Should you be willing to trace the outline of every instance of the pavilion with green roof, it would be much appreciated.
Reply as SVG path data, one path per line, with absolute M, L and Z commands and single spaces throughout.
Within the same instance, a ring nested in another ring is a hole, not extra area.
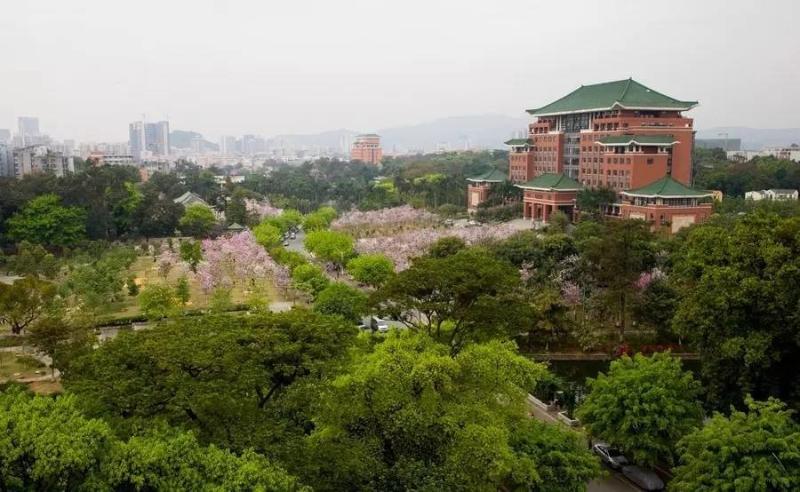
M 668 175 L 645 186 L 620 192 L 622 203 L 616 206 L 620 217 L 628 219 L 639 219 L 644 220 L 652 224 L 653 228 L 667 228 L 673 233 L 683 227 L 704 221 L 711 215 L 713 207 L 712 202 L 713 193 L 709 191 L 696 189 L 685 185 Z
M 474 212 L 480 204 L 488 200 L 491 194 L 492 188 L 497 185 L 508 181 L 508 174 L 494 168 L 479 175 L 466 178 L 468 182 L 467 191 L 467 207 L 469 212 Z
M 681 101 L 653 90 L 630 78 L 628 79 L 582 86 L 563 97 L 547 105 L 534 109 L 526 110 L 530 115 L 542 117 L 577 113 L 611 111 L 616 109 L 635 110 L 686 111 L 698 105 L 697 101 Z
M 495 168 L 491 169 L 491 170 L 476 176 L 470 177 L 467 178 L 467 181 L 479 183 L 497 183 L 504 182 L 508 180 L 507 174 Z
M 562 211 L 573 220 L 575 220 L 577 193 L 584 188 L 582 184 L 572 178 L 563 174 L 544 173 L 526 182 L 515 185 L 523 190 L 523 218 L 547 223 L 551 214 L 556 211 Z

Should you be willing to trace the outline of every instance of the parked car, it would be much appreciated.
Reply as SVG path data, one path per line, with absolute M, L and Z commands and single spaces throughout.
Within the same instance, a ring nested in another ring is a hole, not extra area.
M 290 239 L 292 240 L 296 239 L 296 234 L 295 232 L 291 232 L 290 235 Z
M 642 489 L 646 491 L 660 491 L 664 490 L 664 483 L 658 475 L 653 471 L 633 465 L 622 467 L 622 472 L 625 477 Z
M 592 451 L 600 457 L 601 461 L 613 469 L 617 470 L 621 470 L 623 466 L 629 465 L 629 463 L 626 457 L 618 450 L 605 443 L 599 442 L 592 445 Z
M 388 332 L 389 326 L 387 322 L 375 316 L 370 316 L 370 326 L 373 331 L 377 331 L 383 333 Z
M 283 244 L 284 247 L 288 247 L 290 244 L 288 240 L 284 240 L 282 244 Z

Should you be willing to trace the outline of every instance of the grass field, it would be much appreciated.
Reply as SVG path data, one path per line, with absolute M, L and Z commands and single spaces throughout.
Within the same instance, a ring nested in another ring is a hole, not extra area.
M 199 282 L 187 266 L 181 264 L 173 267 L 165 278 L 159 274 L 158 265 L 151 256 L 140 256 L 131 266 L 128 274 L 134 276 L 140 290 L 149 285 L 157 284 L 176 285 L 180 277 L 186 275 L 190 288 L 190 299 L 186 307 L 189 308 L 200 309 L 208 307 L 210 296 L 203 291 Z M 108 311 L 112 318 L 135 316 L 140 314 L 140 308 L 136 297 L 128 296 L 126 292 L 123 300 L 110 306 Z M 270 280 L 257 281 L 255 287 L 266 295 L 271 303 L 286 301 Z M 242 286 L 238 286 L 233 289 L 231 298 L 234 304 L 245 303 L 251 295 L 250 291 Z
M 49 369 L 37 360 L 27 356 L 11 352 L 0 351 L 0 381 L 16 380 L 22 378 L 28 378 L 41 376 L 49 374 Z

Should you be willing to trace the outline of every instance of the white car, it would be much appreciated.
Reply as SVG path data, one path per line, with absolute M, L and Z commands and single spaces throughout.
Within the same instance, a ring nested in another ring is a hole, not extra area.
M 389 326 L 387 322 L 375 316 L 370 317 L 370 326 L 373 331 L 377 331 L 381 333 L 385 333 L 389 331 Z

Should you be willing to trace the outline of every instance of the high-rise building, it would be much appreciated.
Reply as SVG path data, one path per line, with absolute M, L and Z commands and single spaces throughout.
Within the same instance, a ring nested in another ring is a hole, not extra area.
M 10 143 L 11 139 L 11 131 L 8 129 L 0 129 L 0 144 L 6 144 Z
M 138 121 L 140 122 L 133 122 L 129 124 L 129 152 L 137 162 L 142 162 L 146 148 L 145 143 L 145 135 L 144 122 Z
M 67 157 L 61 152 L 56 152 L 43 145 L 36 145 L 15 149 L 13 151 L 13 175 L 19 178 L 30 174 L 43 173 L 51 173 L 57 176 L 63 176 L 70 172 L 74 172 L 74 162 L 72 157 Z
M 147 123 L 142 121 L 138 121 L 129 124 L 129 145 L 130 153 L 138 163 L 152 156 L 168 156 L 171 150 L 170 143 L 169 121 L 162 121 L 154 123 Z
M 223 155 L 227 155 L 234 154 L 238 152 L 237 147 L 237 141 L 236 137 L 232 136 L 224 136 L 220 138 L 220 151 Z
M 28 145 L 37 140 L 40 136 L 39 121 L 37 117 L 18 117 L 18 135 L 19 135 L 23 145 Z
M 5 177 L 9 176 L 13 176 L 13 157 L 10 150 L 8 143 L 0 142 L 0 176 Z
M 356 160 L 375 165 L 380 164 L 382 157 L 382 150 L 380 142 L 380 136 L 376 134 L 365 134 L 356 136 L 356 139 L 351 148 L 351 160 Z

